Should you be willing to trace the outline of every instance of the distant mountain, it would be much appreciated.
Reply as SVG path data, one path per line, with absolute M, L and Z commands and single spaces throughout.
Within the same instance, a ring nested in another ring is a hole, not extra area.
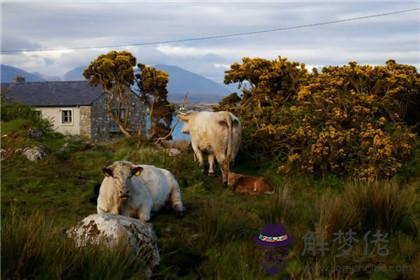
M 61 77 L 57 76 L 46 75 L 38 72 L 35 72 L 31 73 L 41 78 L 46 81 L 60 81 L 62 80 Z
M 214 103 L 219 101 L 230 92 L 228 88 L 214 81 L 197 74 L 173 65 L 157 64 L 155 67 L 168 73 L 169 77 L 168 92 L 169 90 L 169 100 L 173 102 L 182 101 L 186 93 L 188 92 L 188 98 L 190 102 L 199 102 Z
M 178 102 L 183 101 L 185 95 L 188 91 L 188 100 L 195 103 L 197 102 L 214 103 L 220 101 L 225 96 L 231 92 L 229 88 L 215 82 L 202 76 L 173 65 L 157 64 L 155 67 L 168 73 L 169 77 L 168 92 L 169 90 L 169 100 L 173 102 Z M 69 81 L 70 80 L 84 80 L 82 73 L 86 66 L 80 66 L 70 71 L 65 74 L 63 80 Z
M 6 82 L 11 82 L 16 76 L 20 76 L 24 77 L 26 81 L 31 81 L 29 82 L 38 81 L 44 81 L 44 79 L 37 75 L 30 73 L 18 68 L 2 64 L 0 64 L 1 76 L 1 82 L 5 83 Z
M 221 100 L 222 98 L 230 93 L 232 89 L 200 75 L 172 65 L 158 64 L 155 67 L 168 73 L 169 77 L 168 92 L 169 90 L 169 100 L 172 102 L 179 102 L 183 101 L 185 94 L 188 93 L 188 101 L 194 103 L 202 102 L 203 103 L 215 103 Z M 39 73 L 29 73 L 21 69 L 14 67 L 5 65 L 1 65 L 2 77 L 2 82 L 10 82 L 18 75 L 25 77 L 26 81 L 57 81 L 61 80 L 60 77 L 43 75 Z M 86 66 L 79 66 L 79 67 L 72 69 L 63 76 L 63 81 L 70 81 L 85 80 L 82 74 Z
M 80 66 L 68 71 L 65 75 L 64 73 L 63 80 L 66 81 L 74 81 L 85 80 L 84 75 L 83 77 L 83 72 L 86 67 L 87 66 Z

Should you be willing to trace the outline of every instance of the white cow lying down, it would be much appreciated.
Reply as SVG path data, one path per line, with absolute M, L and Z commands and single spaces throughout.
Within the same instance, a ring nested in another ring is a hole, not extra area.
M 176 212 L 177 216 L 183 215 L 184 207 L 181 198 L 180 188 L 174 176 L 167 170 L 150 165 L 136 165 L 127 161 L 117 161 L 111 165 L 102 169 L 106 176 L 101 185 L 97 202 L 97 213 L 112 213 L 137 218 L 143 221 L 147 221 L 150 219 L 151 211 L 157 211 L 168 202 Z

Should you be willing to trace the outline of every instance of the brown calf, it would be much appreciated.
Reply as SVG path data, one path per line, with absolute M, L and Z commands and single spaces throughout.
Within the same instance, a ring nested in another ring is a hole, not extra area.
M 262 177 L 248 176 L 231 172 L 229 172 L 228 177 L 228 187 L 232 188 L 235 192 L 240 193 L 244 193 L 252 195 L 263 194 L 270 194 L 274 193 L 274 188 Z

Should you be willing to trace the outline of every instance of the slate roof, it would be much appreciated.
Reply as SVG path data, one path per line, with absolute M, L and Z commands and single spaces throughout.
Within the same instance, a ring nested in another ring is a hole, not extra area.
M 101 87 L 93 87 L 89 85 L 87 81 L 52 81 L 50 82 L 31 82 L 17 83 L 1 84 L 2 91 L 5 90 L 5 98 L 8 100 L 33 106 L 44 107 L 83 106 L 90 105 L 103 94 Z

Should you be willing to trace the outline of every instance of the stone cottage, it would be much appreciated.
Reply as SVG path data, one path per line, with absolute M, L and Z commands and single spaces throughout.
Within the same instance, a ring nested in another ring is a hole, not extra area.
M 33 107 L 40 112 L 42 117 L 51 120 L 55 130 L 63 134 L 78 135 L 89 138 L 93 140 L 106 140 L 114 137 L 120 135 L 119 129 L 108 115 L 106 103 L 108 96 L 104 93 L 100 87 L 93 87 L 89 85 L 87 81 L 56 81 L 52 82 L 19 82 L 7 84 L 2 84 L 2 90 L 7 101 L 22 103 Z M 136 95 L 127 90 L 127 97 L 129 101 L 129 131 L 136 131 L 140 129 L 145 129 L 145 112 L 146 108 Z M 122 108 L 123 111 L 128 108 Z

